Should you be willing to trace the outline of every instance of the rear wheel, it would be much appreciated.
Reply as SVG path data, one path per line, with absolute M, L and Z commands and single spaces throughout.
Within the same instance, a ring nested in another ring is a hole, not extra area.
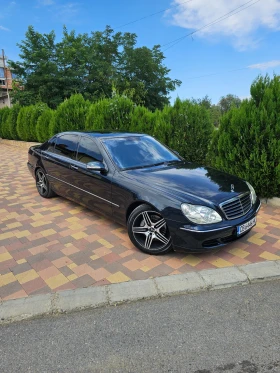
M 160 213 L 156 211 L 148 205 L 144 204 L 137 207 L 131 214 L 129 218 L 127 223 L 129 236 L 133 244 L 142 251 L 149 254 L 163 254 L 168 252 L 172 250 L 172 246 L 171 237 L 165 220 Z
M 36 185 L 38 192 L 42 197 L 46 198 L 50 198 L 54 196 L 55 196 L 55 194 L 51 188 L 48 181 L 45 172 L 42 170 L 44 169 L 39 168 L 36 172 Z

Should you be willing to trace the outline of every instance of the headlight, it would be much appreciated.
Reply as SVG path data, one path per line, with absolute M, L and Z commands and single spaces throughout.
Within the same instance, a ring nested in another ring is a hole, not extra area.
M 188 219 L 194 223 L 199 224 L 209 224 L 221 222 L 222 220 L 221 216 L 214 210 L 205 206 L 193 205 L 185 203 L 181 205 L 181 209 L 184 214 Z
M 254 189 L 251 185 L 250 183 L 246 182 L 246 183 L 249 188 L 251 195 L 251 200 L 253 205 L 255 204 L 257 197 Z

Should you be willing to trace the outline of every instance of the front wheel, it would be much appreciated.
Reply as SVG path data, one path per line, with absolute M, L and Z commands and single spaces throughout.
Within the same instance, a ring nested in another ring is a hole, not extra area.
M 149 254 L 164 254 L 172 250 L 172 246 L 171 237 L 165 220 L 160 213 L 154 210 L 148 205 L 140 205 L 132 212 L 129 218 L 127 223 L 129 236 L 133 244 L 142 251 Z
M 51 188 L 47 179 L 45 172 L 40 168 L 36 171 L 36 185 L 39 195 L 45 198 L 50 198 L 54 196 L 55 194 Z

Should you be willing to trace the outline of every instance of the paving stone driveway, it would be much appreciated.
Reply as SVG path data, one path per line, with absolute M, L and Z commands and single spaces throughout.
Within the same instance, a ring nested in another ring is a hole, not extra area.
M 25 147 L 12 146 L 3 141 L 0 146 L 0 299 L 5 300 L 18 298 L 55 291 L 143 279 L 206 269 L 226 267 L 263 261 L 280 259 L 280 208 L 263 206 L 258 217 L 258 224 L 246 237 L 217 251 L 205 254 L 189 255 L 182 253 L 171 253 L 167 255 L 153 257 L 140 252 L 130 243 L 126 229 L 95 213 L 59 197 L 47 200 L 40 197 L 37 192 L 34 181 L 26 167 L 27 151 Z

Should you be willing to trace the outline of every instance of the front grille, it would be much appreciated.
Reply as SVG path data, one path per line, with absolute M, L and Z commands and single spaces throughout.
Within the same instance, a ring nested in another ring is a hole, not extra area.
M 249 192 L 244 194 L 243 194 L 220 204 L 220 207 L 228 220 L 232 220 L 243 216 L 248 213 L 252 206 L 251 197 Z

